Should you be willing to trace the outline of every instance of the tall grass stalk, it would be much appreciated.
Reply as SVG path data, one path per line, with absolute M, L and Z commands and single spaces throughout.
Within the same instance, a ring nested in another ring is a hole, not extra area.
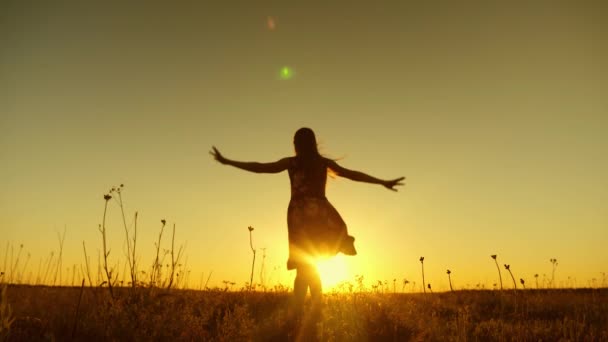
M 419 260 L 421 263 L 422 273 L 422 277 L 423 285 L 422 283 L 423 288 L 423 292 L 426 293 L 425 281 L 424 266 L 424 258 L 422 255 Z
M 120 269 L 120 262 L 118 259 L 114 265 L 114 266 L 110 268 L 110 270 L 112 274 L 112 286 L 114 287 L 118 284 L 118 280 L 121 275 L 118 270 Z
M 19 252 L 17 252 L 17 258 L 15 259 L 15 263 L 11 265 L 11 276 L 9 282 L 12 282 L 10 283 L 17 281 L 17 266 L 19 266 L 19 262 L 21 258 L 21 253 L 23 250 L 23 244 L 20 244 L 19 247 Z M 11 253 L 11 263 L 12 261 L 12 254 L 14 253 Z
M 83 248 L 85 261 L 86 273 L 87 278 L 89 282 L 89 286 L 93 286 L 93 283 L 91 279 L 90 266 L 90 259 L 87 254 L 86 248 L 85 241 L 82 242 Z
M 13 273 L 12 271 L 13 267 L 14 253 L 14 249 L 12 244 L 10 244 L 10 260 L 8 265 L 8 269 L 4 272 L 8 275 L 6 276 L 8 279 L 8 283 L 11 283 L 12 281 Z M 8 248 L 7 251 L 8 253 Z
M 510 265 L 508 264 L 504 264 L 505 269 L 508 271 L 512 279 L 514 285 L 514 289 L 517 289 L 517 285 L 514 277 L 510 269 Z
M 59 245 L 59 251 L 56 269 L 55 270 L 55 274 L 53 280 L 53 285 L 55 285 L 57 281 L 57 277 L 59 276 L 59 284 L 61 284 L 62 272 L 62 259 L 63 247 L 67 228 L 64 225 L 64 230 L 63 234 L 57 233 Z
M 182 274 L 180 288 L 184 289 L 187 285 L 189 275 L 188 266 L 188 256 L 186 256 L 184 260 L 183 266 L 181 270 L 181 276 Z
M 101 252 L 98 249 L 97 268 L 97 275 L 96 284 L 99 286 L 103 283 L 102 279 L 103 278 L 102 271 Z
M 23 271 L 19 273 L 18 281 L 19 283 L 23 283 L 23 279 L 22 278 L 27 270 L 28 268 L 29 262 L 32 254 L 28 253 L 27 254 L 26 260 L 23 267 Z M 28 283 L 30 282 L 25 282 Z
M 202 291 L 203 287 L 204 273 L 205 272 L 202 272 L 200 277 L 199 286 L 199 291 Z
M 123 270 L 121 277 L 122 277 L 120 281 L 121 286 L 124 286 L 125 280 L 126 275 L 128 274 L 127 271 L 128 262 L 125 261 L 124 263 Z
M 210 272 L 205 283 L 204 288 L 206 291 L 208 288 L 208 284 L 211 277 L 213 273 L 213 271 L 210 271 Z
M 54 256 L 54 252 L 52 251 L 49 256 L 48 260 L 46 264 L 44 276 L 42 280 L 41 284 L 47 284 L 47 278 L 52 265 Z
M 127 249 L 126 255 L 128 264 L 132 287 L 135 287 L 137 282 L 137 273 L 135 255 L 135 249 L 137 229 L 136 222 L 137 224 L 137 212 L 135 213 L 134 232 L 133 240 L 131 240 L 127 223 L 126 218 L 124 207 L 124 203 L 122 197 L 122 189 L 124 188 L 124 184 L 120 184 L 120 185 L 111 189 L 109 193 L 115 192 L 119 196 L 114 197 L 117 202 L 121 212 L 121 216 L 125 233 Z
M 265 278 L 265 266 L 266 252 L 266 248 L 261 248 L 262 252 L 262 260 L 260 270 L 260 284 L 265 291 L 266 288 L 265 283 L 266 285 Z
M 179 289 L 184 289 L 187 284 L 188 270 L 187 271 L 188 263 L 188 257 L 186 256 L 184 260 L 183 264 L 177 264 L 176 270 L 176 274 L 175 279 L 176 277 L 174 288 Z
M 41 257 L 39 260 L 39 265 L 36 276 L 35 281 L 35 285 L 39 285 L 41 280 L 40 275 L 40 274 L 42 267 L 43 260 Z
M 131 259 L 132 261 L 131 275 L 132 281 L 132 287 L 135 288 L 137 284 L 137 269 L 138 271 L 137 264 L 136 254 L 137 232 L 138 212 L 136 211 L 134 215 L 134 224 L 133 243 Z
M 253 255 L 252 266 L 250 280 L 249 286 L 249 290 L 251 291 L 253 287 L 253 278 L 255 262 L 256 255 L 256 251 L 253 246 L 252 239 L 252 232 L 254 229 L 253 227 L 249 226 L 248 228 L 249 232 L 250 242 L 250 247 L 252 251 Z
M 190 274 L 190 270 L 188 270 L 188 256 L 185 257 L 183 265 L 181 265 L 180 269 L 182 270 L 178 272 L 179 277 L 178 278 L 177 288 L 184 289 L 188 287 L 189 283 Z
M 551 286 L 553 288 L 555 288 L 555 283 L 554 285 L 555 277 L 555 271 L 558 264 L 557 259 L 553 258 L 551 258 L 550 261 L 552 264 L 552 269 Z
M 78 324 L 79 318 L 80 317 L 79 312 L 83 294 L 85 284 L 85 280 L 83 277 L 79 295 L 79 297 L 74 317 L 74 323 L 71 335 L 72 340 L 74 340 Z
M 7 264 L 8 258 L 9 247 L 10 243 L 8 242 L 7 241 L 6 247 L 4 260 L 3 265 L 2 272 L 7 276 L 9 275 L 6 275 L 8 272 Z
M 9 270 L 11 274 L 10 275 L 9 283 L 11 283 L 13 278 L 13 274 L 14 256 L 14 248 L 12 244 L 11 243 L 10 261 L 9 268 L 10 268 Z M 19 259 L 19 256 L 15 259 L 17 259 L 17 263 Z
M 500 289 L 503 290 L 503 285 L 501 273 L 500 268 L 497 261 L 497 255 L 491 255 L 491 258 L 494 260 L 498 271 L 500 284 Z
M 166 220 L 162 218 L 161 223 L 161 227 L 157 242 L 155 244 L 156 250 L 156 254 L 154 262 L 152 267 L 152 271 L 150 275 L 150 285 L 152 286 L 156 286 L 156 282 L 161 271 L 161 267 L 162 265 L 159 261 L 159 256 L 162 237 L 164 229 L 166 225 Z
M 175 269 L 178 263 L 178 262 L 182 255 L 183 250 L 182 247 L 184 246 L 180 246 L 179 251 L 178 249 L 177 258 L 175 255 L 175 236 L 176 226 L 174 223 L 173 226 L 172 238 L 171 249 L 171 257 L 172 261 L 171 266 L 171 272 L 169 282 L 167 287 L 169 290 L 173 284 L 175 273 Z
M 72 269 L 72 275 L 71 286 L 74 286 L 74 283 L 76 275 L 76 264 L 73 264 Z M 84 279 L 83 280 L 84 282 Z
M 448 269 L 446 273 L 447 273 L 449 282 L 450 290 L 451 291 L 453 292 L 453 289 L 451 279 L 451 271 Z
M 12 283 L 17 280 L 16 274 L 18 269 L 18 265 L 20 261 L 20 257 L 23 249 L 23 244 L 20 244 L 20 247 L 13 265 L 12 251 L 12 247 L 11 250 L 11 268 L 10 273 L 9 283 Z
M 108 194 L 104 195 L 105 202 L 102 223 L 99 227 L 100 232 L 102 236 L 103 260 L 103 269 L 105 270 L 105 274 L 107 279 L 108 288 L 112 299 L 114 298 L 112 287 L 112 275 L 110 270 L 108 266 L 108 257 L 110 252 L 107 248 L 106 237 L 106 226 L 105 226 L 108 202 L 112 197 Z

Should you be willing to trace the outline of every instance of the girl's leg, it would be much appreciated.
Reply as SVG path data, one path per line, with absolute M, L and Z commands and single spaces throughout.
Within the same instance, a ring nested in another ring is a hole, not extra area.
M 314 302 L 321 301 L 322 293 L 322 285 L 319 273 L 314 265 L 302 265 L 297 268 L 297 272 L 296 277 L 294 283 L 294 289 L 295 301 L 299 304 L 303 304 L 308 288 L 310 287 L 311 296 Z
M 304 267 L 300 266 L 296 270 L 296 276 L 294 282 L 294 290 L 295 304 L 300 307 L 303 305 L 306 294 L 308 289 L 309 283 L 307 275 Z
M 311 297 L 314 303 L 320 302 L 322 297 L 322 285 L 321 281 L 320 276 L 317 269 L 315 265 L 311 265 L 307 270 L 311 295 Z

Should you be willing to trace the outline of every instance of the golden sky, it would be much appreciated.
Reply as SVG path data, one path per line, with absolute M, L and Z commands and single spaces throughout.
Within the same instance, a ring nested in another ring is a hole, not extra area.
M 193 284 L 202 272 L 213 272 L 212 285 L 227 279 L 241 284 L 249 280 L 251 256 L 247 226 L 254 226 L 254 246 L 266 249 L 266 282 L 290 284 L 294 272 L 286 272 L 287 245 L 286 210 L 289 199 L 288 174 L 268 175 L 251 174 L 215 163 L 206 152 L 215 144 L 227 157 L 247 161 L 273 161 L 293 154 L 292 136 L 300 126 L 313 127 L 324 155 L 339 159 L 339 164 L 382 178 L 407 177 L 407 185 L 395 194 L 378 186 L 337 179 L 328 181 L 327 196 L 346 220 L 360 255 L 344 259 L 349 275 L 364 274 L 367 279 L 421 281 L 419 257 L 424 255 L 427 280 L 437 289 L 447 289 L 447 268 L 457 288 L 497 282 L 491 254 L 498 254 L 500 263 L 509 263 L 515 276 L 533 282 L 534 273 L 551 275 L 550 258 L 558 258 L 557 279 L 565 284 L 569 276 L 581 287 L 608 270 L 608 209 L 608 5 L 598 1 L 486 4 L 384 2 L 325 4 L 244 1 L 232 3 L 169 4 L 43 3 L 36 6 L 18 2 L 0 4 L 0 185 L 0 260 L 4 259 L 7 244 L 31 253 L 32 268 L 58 248 L 57 232 L 67 229 L 63 265 L 82 264 L 82 240 L 95 261 L 101 242 L 97 228 L 103 213 L 103 194 L 114 185 L 123 183 L 128 216 L 139 210 L 140 263 L 149 268 L 161 218 L 177 225 L 176 242 L 185 243 Z M 113 249 L 112 260 L 124 259 L 124 233 L 116 204 L 111 203 L 108 233 Z M 293 78 L 283 81 L 279 73 L 284 66 L 293 69 Z

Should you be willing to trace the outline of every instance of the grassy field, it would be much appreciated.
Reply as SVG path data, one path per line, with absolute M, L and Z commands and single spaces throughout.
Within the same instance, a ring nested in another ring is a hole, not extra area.
M 84 264 L 65 269 L 62 260 L 65 232 L 58 234 L 59 250 L 40 260 L 37 273 L 28 268 L 30 257 L 22 244 L 17 247 L 7 243 L 0 275 L 0 341 L 260 341 L 608 341 L 608 290 L 603 279 L 601 288 L 575 289 L 554 289 L 553 275 L 558 261 L 550 258 L 552 265 L 551 288 L 534 289 L 520 290 L 464 290 L 432 293 L 430 284 L 428 293 L 393 293 L 398 289 L 393 281 L 392 294 L 388 282 L 365 287 L 362 276 L 355 277 L 355 282 L 338 287 L 345 292 L 326 293 L 320 306 L 307 302 L 304 310 L 294 310 L 292 296 L 285 287 L 278 285 L 268 292 L 254 282 L 255 250 L 251 242 L 253 227 L 247 229 L 253 254 L 251 280 L 258 291 L 247 291 L 248 284 L 237 291 L 229 291 L 235 283 L 224 281 L 225 289 L 209 289 L 202 276 L 199 288 L 205 291 L 188 290 L 186 261 L 182 262 L 184 246 L 175 244 L 175 224 L 169 226 L 163 218 L 154 247 L 155 254 L 147 269 L 139 261 L 137 237 L 137 212 L 131 227 L 126 223 L 122 195 L 124 184 L 104 195 L 103 219 L 99 227 L 102 248 L 96 264 L 92 263 L 83 240 Z M 117 202 L 122 218 L 127 260 L 109 259 L 106 218 L 109 201 Z M 87 280 L 88 287 L 45 286 L 59 284 L 73 284 L 83 278 Z M 420 257 L 422 278 L 424 284 L 424 257 Z M 506 263 L 505 267 L 516 286 L 516 280 Z M 497 255 L 491 255 L 497 268 L 500 273 Z M 119 275 L 120 265 L 124 265 L 123 272 Z M 62 281 L 62 270 L 66 270 Z
M 14 318 L 8 332 L 4 330 L 2 338 L 11 341 L 64 340 L 193 341 L 285 341 L 289 340 L 354 341 L 608 341 L 608 289 L 489 291 L 462 291 L 428 294 L 358 293 L 328 293 L 319 308 L 307 303 L 304 311 L 299 314 L 291 308 L 289 292 L 205 291 L 115 288 L 113 300 L 106 288 L 56 287 L 13 285 L 8 286 L 1 302 L 4 309 L 1 319 Z

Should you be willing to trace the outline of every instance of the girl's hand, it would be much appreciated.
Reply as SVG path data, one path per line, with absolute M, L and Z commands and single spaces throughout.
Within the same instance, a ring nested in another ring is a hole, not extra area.
M 395 179 L 391 180 L 387 180 L 382 183 L 382 185 L 388 189 L 393 191 L 397 191 L 398 190 L 393 187 L 397 186 L 401 186 L 405 184 L 402 182 L 405 178 L 406 177 L 402 177 Z
M 214 158 L 214 159 L 222 164 L 226 164 L 227 163 L 227 159 L 224 157 L 222 155 L 219 151 L 215 146 L 212 146 L 213 151 L 209 151 L 209 152 Z

